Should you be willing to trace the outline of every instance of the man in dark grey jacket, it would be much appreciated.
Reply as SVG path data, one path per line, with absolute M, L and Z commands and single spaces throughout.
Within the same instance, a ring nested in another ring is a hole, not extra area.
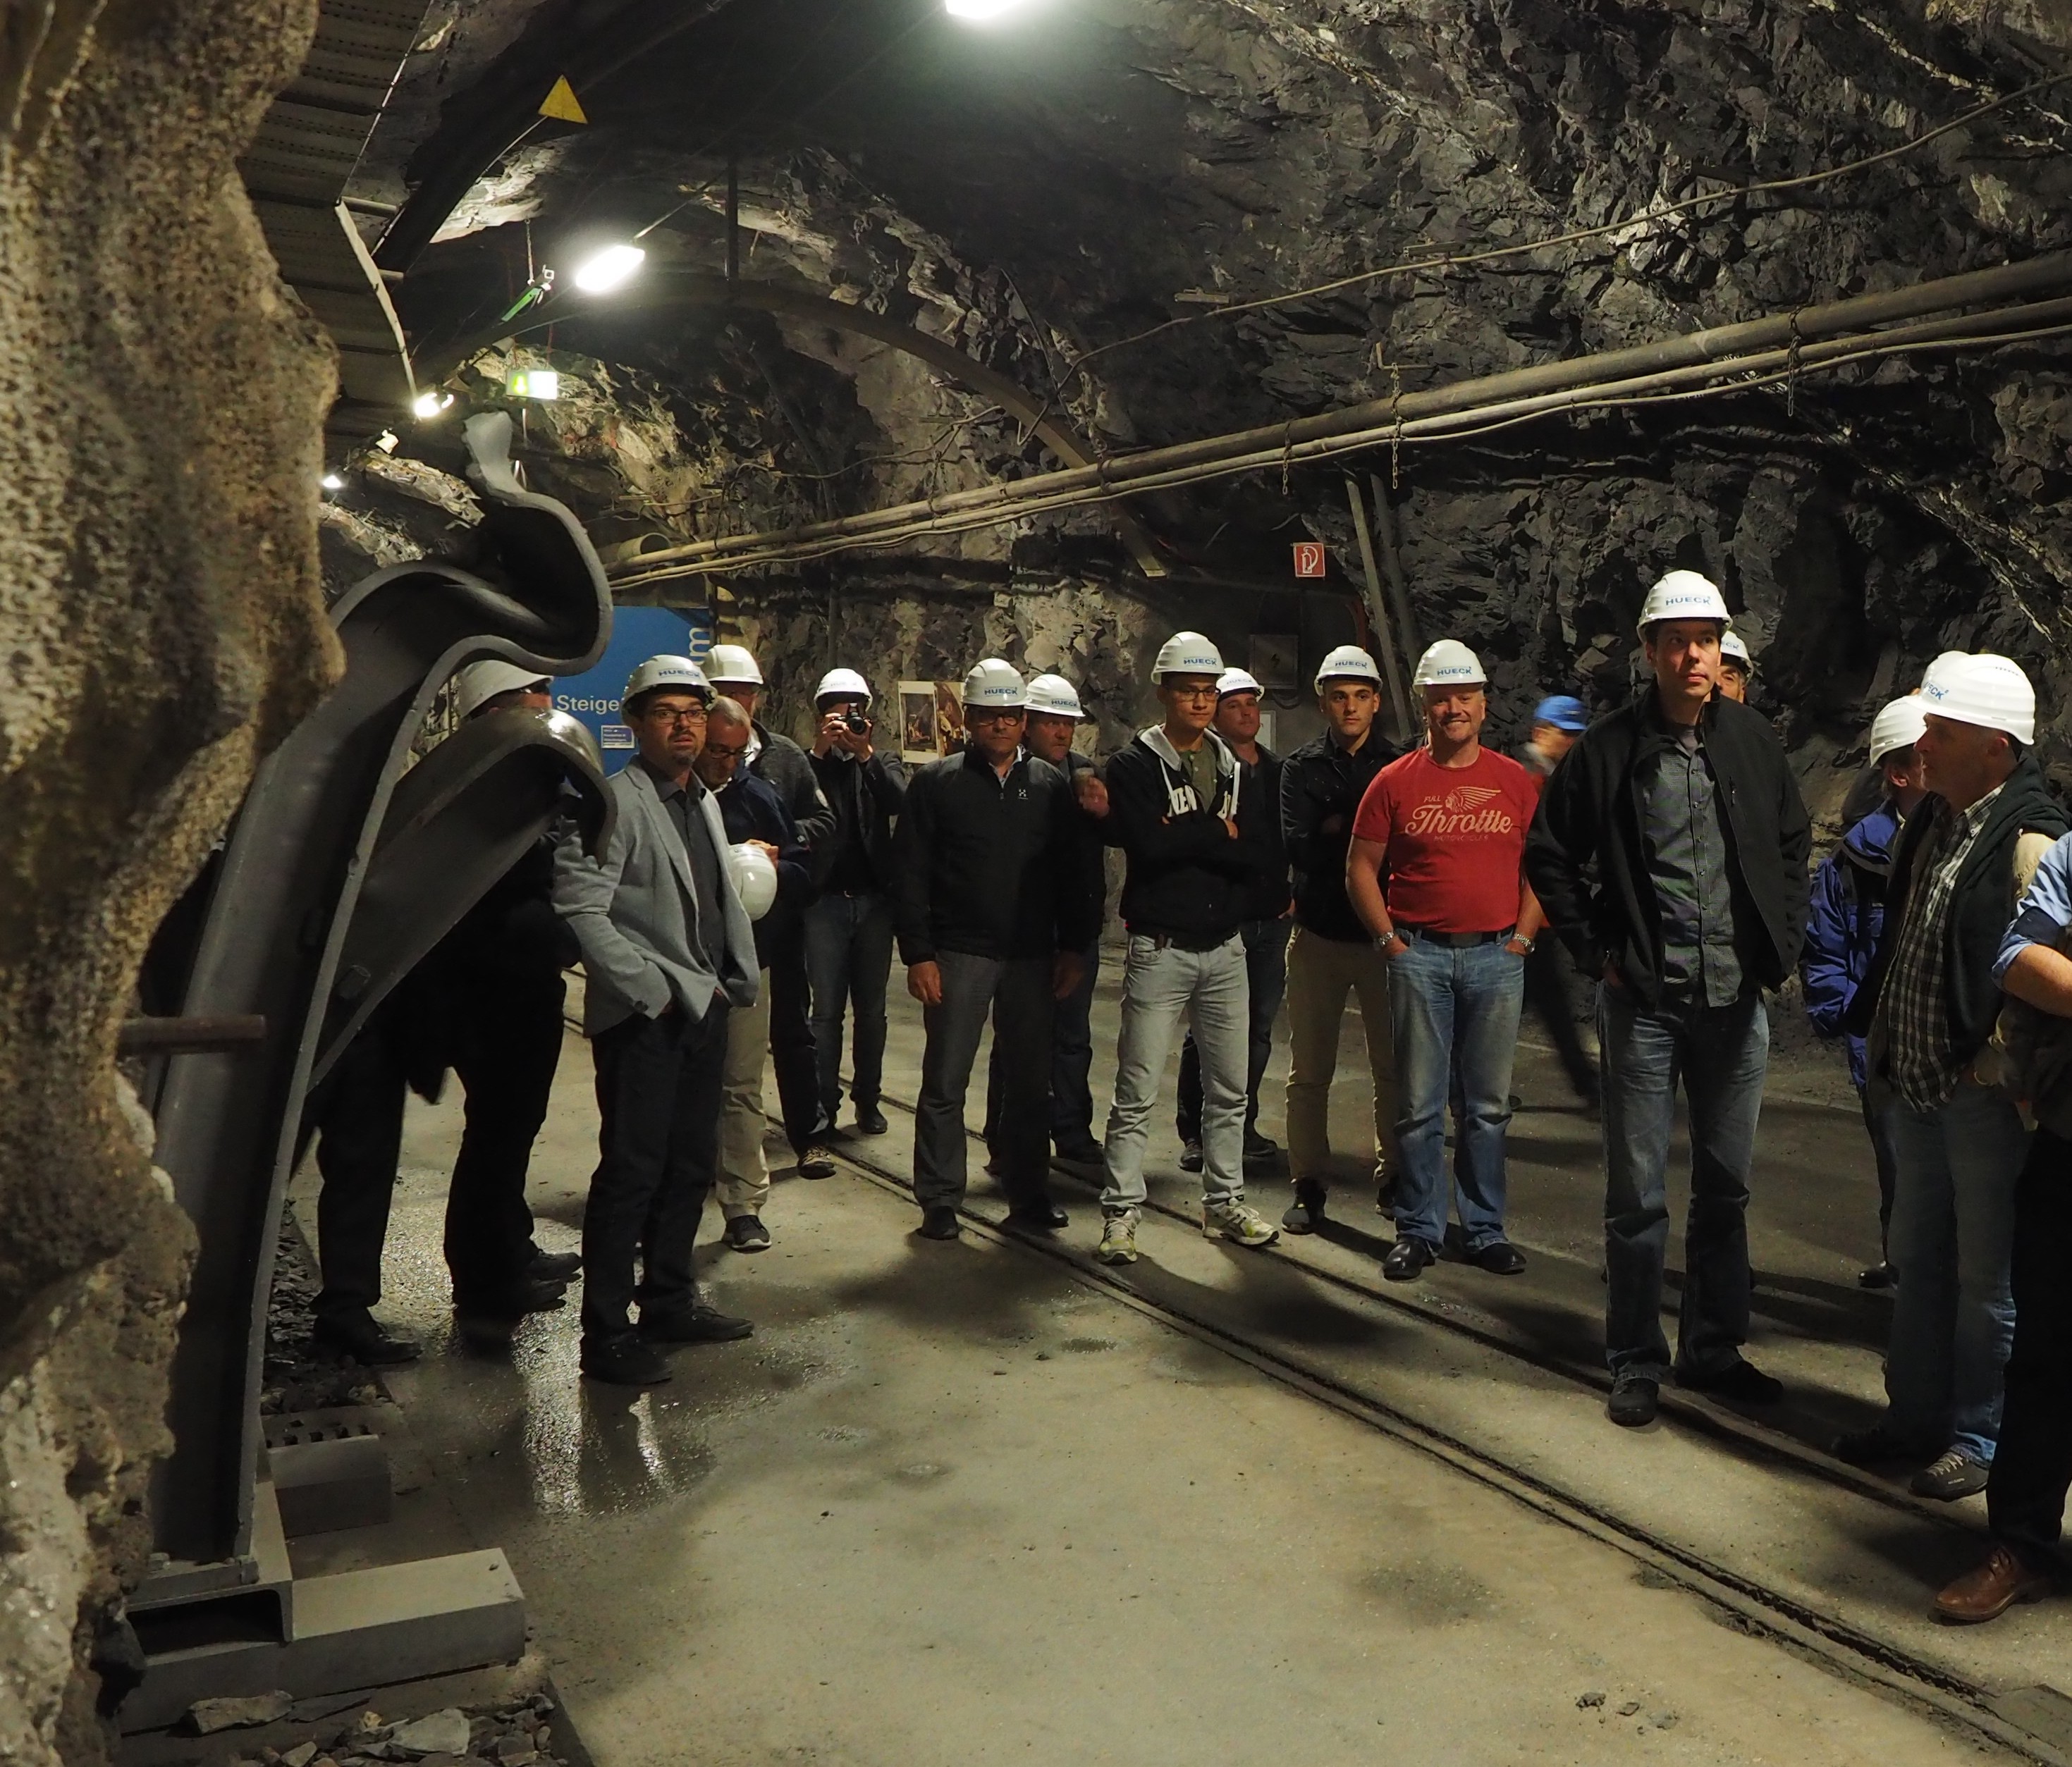
M 787 1134 L 803 1177 L 818 1179 L 832 1177 L 836 1169 L 825 1144 L 832 1126 L 823 1107 L 811 1013 L 812 1006 L 804 918 L 812 897 L 809 890 L 776 928 L 758 927 L 758 938 L 767 960 L 770 1050 Z M 836 817 L 806 751 L 790 738 L 770 729 L 755 717 L 766 683 L 753 653 L 738 644 L 715 644 L 705 669 L 716 692 L 738 703 L 751 717 L 751 741 L 741 766 L 774 791 L 808 854 L 827 847 L 836 836 Z
M 954 1239 L 966 1181 L 965 1098 L 977 1046 L 989 1014 L 1001 1065 L 998 1172 L 1015 1226 L 1048 1232 L 1067 1223 L 1047 1194 L 1049 1077 L 1053 1001 L 1077 984 L 1082 948 L 1092 939 L 1099 906 L 1088 886 L 1084 823 L 1064 773 L 1022 750 L 1025 687 L 1020 674 L 1001 659 L 985 659 L 968 675 L 962 695 L 968 739 L 964 753 L 923 766 L 910 782 L 896 838 L 896 915 L 910 992 L 923 1004 L 927 1038 L 915 1126 L 915 1183 L 925 1238 Z
M 1606 1166 L 1607 1359 L 1616 1379 L 1607 1411 L 1614 1423 L 1633 1428 L 1652 1420 L 1671 1360 L 1659 1316 L 1668 1227 L 1665 1171 L 1679 1072 L 1688 1095 L 1694 1163 L 1675 1374 L 1679 1384 L 1745 1403 L 1774 1403 L 1782 1387 L 1744 1359 L 1750 1292 L 1745 1211 L 1769 1041 L 1763 989 L 1780 988 L 1795 968 L 1807 911 L 1810 823 L 1794 778 L 1768 721 L 1735 702 L 1715 698 L 1721 636 L 1731 616 L 1716 587 L 1693 571 L 1666 575 L 1645 598 L 1638 628 L 1653 682 L 1633 703 L 1593 724 L 1548 782 L 1527 843 L 1526 873 L 1550 922 L 1589 975 L 1599 976 Z
M 582 1370 L 609 1383 L 648 1387 L 671 1378 L 658 1346 L 745 1338 L 752 1326 L 720 1313 L 699 1296 L 692 1257 L 703 1205 L 715 1181 L 729 1009 L 755 1004 L 758 973 L 752 928 L 738 895 L 720 812 L 693 769 L 702 744 L 710 688 L 697 664 L 684 657 L 651 657 L 630 676 L 622 713 L 636 737 L 637 758 L 608 782 L 616 820 L 602 856 L 592 861 L 572 836 L 557 853 L 554 904 L 576 935 L 586 976 L 584 1025 L 596 1062 L 601 1152 L 585 1210 Z M 638 1329 L 628 1321 L 635 1300 L 641 1304 Z M 636 1254 L 644 1269 L 635 1288 Z

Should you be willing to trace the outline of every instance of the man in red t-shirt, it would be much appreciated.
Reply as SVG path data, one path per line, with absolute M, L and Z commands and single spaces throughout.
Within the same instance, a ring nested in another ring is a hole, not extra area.
M 1525 837 L 1537 806 L 1538 783 L 1517 761 L 1482 748 L 1478 738 L 1486 716 L 1486 675 L 1474 652 L 1456 640 L 1441 639 L 1420 659 L 1414 684 L 1423 695 L 1427 745 L 1385 767 L 1367 787 L 1355 816 L 1346 873 L 1348 898 L 1388 959 L 1391 1016 L 1396 1058 L 1402 1169 L 1394 1205 L 1397 1237 L 1382 1267 L 1388 1280 L 1412 1280 L 1437 1259 L 1449 1208 L 1444 1142 L 1449 1095 L 1458 1095 L 1457 1208 L 1466 1255 L 1484 1269 L 1506 1276 L 1523 1271 L 1525 1257 L 1505 1237 L 1505 1147 L 1513 1062 L 1523 997 L 1524 963 L 1544 918 L 1522 872 Z

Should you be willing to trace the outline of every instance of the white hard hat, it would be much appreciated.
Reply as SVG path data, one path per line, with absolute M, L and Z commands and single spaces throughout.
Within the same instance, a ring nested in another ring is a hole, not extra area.
M 536 669 L 529 669 L 500 660 L 485 660 L 472 663 L 460 671 L 457 678 L 456 703 L 457 715 L 464 721 L 490 700 L 503 693 L 528 688 L 544 692 L 550 688 L 552 677 Z
M 1869 737 L 1869 765 L 1877 766 L 1889 754 L 1910 747 L 1918 742 L 1925 729 L 1926 705 L 1920 695 L 1908 695 L 1885 705 L 1873 720 Z
M 1032 713 L 1038 713 L 1083 720 L 1087 717 L 1075 689 L 1070 682 L 1056 674 L 1043 674 L 1030 679 L 1026 684 L 1026 707 Z
M 964 679 L 961 691 L 961 703 L 968 709 L 1011 709 L 1024 707 L 1026 698 L 1026 684 L 1019 672 L 1001 658 L 985 658 L 972 667 Z
M 658 654 L 638 664 L 628 678 L 621 701 L 622 709 L 643 692 L 663 687 L 692 692 L 708 704 L 714 696 L 709 681 L 700 666 L 687 656 Z
M 1223 671 L 1219 678 L 1217 687 L 1219 697 L 1240 692 L 1249 692 L 1258 696 L 1263 691 L 1257 680 L 1248 672 L 1240 668 L 1232 668 Z
M 1170 637 L 1158 651 L 1151 673 L 1154 684 L 1170 674 L 1195 674 L 1220 677 L 1225 665 L 1216 647 L 1203 635 L 1192 631 L 1182 631 Z
M 715 644 L 711 647 L 705 672 L 713 684 L 764 684 L 764 677 L 753 654 L 744 647 L 733 644 Z
M 1923 713 L 2003 732 L 2027 747 L 2034 742 L 2035 697 L 2033 686 L 2021 668 L 2009 658 L 1990 653 L 1945 653 L 1930 666 L 1918 696 Z
M 1716 619 L 1725 627 L 1733 618 L 1717 586 L 1698 572 L 1677 569 L 1665 574 L 1649 590 L 1640 611 L 1636 629 L 1644 636 L 1646 627 L 1660 621 Z
M 750 921 L 758 921 L 767 914 L 776 898 L 778 886 L 776 869 L 767 854 L 759 847 L 744 842 L 729 848 L 737 891 Z
M 816 703 L 831 698 L 861 700 L 867 704 L 873 699 L 869 684 L 861 675 L 853 670 L 839 668 L 829 671 L 822 676 L 816 689 Z
M 1327 681 L 1333 679 L 1359 680 L 1369 682 L 1379 690 L 1383 680 L 1375 659 L 1363 649 L 1354 645 L 1340 645 L 1327 653 L 1318 671 L 1314 685 L 1320 694 Z
M 1443 639 L 1434 643 L 1420 656 L 1412 685 L 1420 689 L 1429 686 L 1486 685 L 1487 677 L 1475 653 L 1459 640 Z
M 1754 665 L 1745 642 L 1736 633 L 1729 629 L 1722 634 L 1720 647 L 1723 658 L 1737 662 L 1745 673 L 1753 674 Z

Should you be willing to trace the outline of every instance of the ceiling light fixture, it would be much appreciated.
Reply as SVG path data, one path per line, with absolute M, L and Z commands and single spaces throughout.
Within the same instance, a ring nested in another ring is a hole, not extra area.
M 573 280 L 576 288 L 582 293 L 597 294 L 612 293 L 626 284 L 638 272 L 647 254 L 642 247 L 623 243 L 605 247 L 583 261 L 574 272 Z
M 421 420 L 435 418 L 454 403 L 454 396 L 450 392 L 443 393 L 435 391 L 427 391 L 418 395 L 413 401 L 412 408 L 414 416 Z
M 946 10 L 950 16 L 976 23 L 990 22 L 1005 15 L 1024 3 L 1024 0 L 945 0 Z
M 321 486 L 324 490 L 334 491 L 343 488 L 345 482 L 343 477 L 336 472 L 327 472 L 321 478 Z

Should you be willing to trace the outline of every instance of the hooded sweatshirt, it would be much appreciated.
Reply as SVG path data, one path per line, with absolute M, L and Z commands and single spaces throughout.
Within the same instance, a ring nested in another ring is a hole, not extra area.
M 1127 865 L 1120 907 L 1130 933 L 1168 939 L 1187 949 L 1210 949 L 1234 935 L 1247 916 L 1260 873 L 1270 862 L 1263 817 L 1271 817 L 1272 807 L 1244 803 L 1243 768 L 1213 730 L 1202 741 L 1214 766 L 1215 787 L 1206 805 L 1190 780 L 1188 766 L 1160 726 L 1142 731 L 1108 761 L 1104 772 L 1112 809 L 1102 828 L 1104 840 L 1123 849 Z M 1227 824 L 1233 821 L 1240 830 L 1234 840 Z

